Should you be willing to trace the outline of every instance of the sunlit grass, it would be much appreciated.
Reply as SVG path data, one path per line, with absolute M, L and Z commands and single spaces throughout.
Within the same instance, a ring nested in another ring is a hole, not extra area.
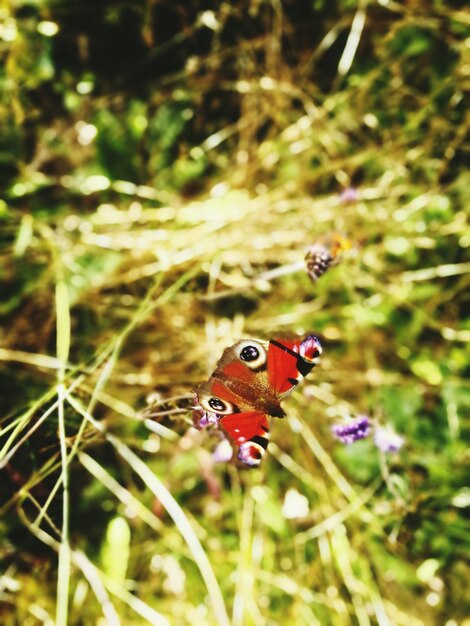
M 123 67 L 115 83 L 93 65 L 82 75 L 60 69 L 53 44 L 67 30 L 68 8 L 52 3 L 33 9 L 28 21 L 17 6 L 8 7 L 0 38 L 8 47 L 4 83 L 8 90 L 9 152 L 4 162 L 20 164 L 5 180 L 5 200 L 0 200 L 2 281 L 2 393 L 6 407 L 0 418 L 0 469 L 2 473 L 0 611 L 4 624 L 179 624 L 248 626 L 301 625 L 417 626 L 465 624 L 463 601 L 469 572 L 461 557 L 466 539 L 462 513 L 469 500 L 463 476 L 465 419 L 470 403 L 468 380 L 469 323 L 463 316 L 470 266 L 466 257 L 470 236 L 464 202 L 468 180 L 463 168 L 464 12 L 434 3 L 425 9 L 397 3 L 340 4 L 340 11 L 324 2 L 300 19 L 295 2 L 226 4 L 201 14 L 179 6 L 180 30 L 161 44 L 152 31 L 153 4 L 139 18 L 146 57 Z M 318 332 L 325 347 L 321 365 L 284 403 L 288 419 L 274 420 L 268 457 L 256 471 L 215 462 L 211 454 L 220 435 L 192 427 L 192 388 L 211 373 L 224 348 L 241 337 L 292 336 Z M 346 447 L 332 437 L 331 424 L 362 412 L 406 438 L 401 452 L 385 456 L 368 440 Z M 315 284 L 306 276 L 305 252 L 320 236 L 333 232 L 347 235 L 352 249 Z M 185 57 L 179 70 L 146 75 L 146 65 L 167 51 Z M 108 12 L 93 11 L 105 34 L 123 19 L 118 5 Z M 83 67 L 90 63 L 86 50 L 96 42 L 89 33 L 79 46 Z M 193 53 L 192 36 L 209 37 L 207 52 Z M 60 110 L 50 94 L 65 94 Z M 32 156 L 21 149 L 22 141 L 34 147 Z M 136 93 L 134 76 L 147 95 Z

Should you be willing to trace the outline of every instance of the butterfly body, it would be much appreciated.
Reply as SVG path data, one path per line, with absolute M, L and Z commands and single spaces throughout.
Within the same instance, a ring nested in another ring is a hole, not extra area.
M 225 350 L 209 380 L 195 389 L 199 405 L 208 416 L 215 416 L 220 425 L 239 448 L 238 459 L 249 465 L 258 465 L 266 449 L 269 438 L 269 426 L 268 417 L 285 417 L 285 413 L 281 405 L 282 400 L 315 365 L 321 352 L 321 345 L 316 337 L 310 335 L 302 340 L 273 340 L 269 342 L 247 339 L 241 340 Z

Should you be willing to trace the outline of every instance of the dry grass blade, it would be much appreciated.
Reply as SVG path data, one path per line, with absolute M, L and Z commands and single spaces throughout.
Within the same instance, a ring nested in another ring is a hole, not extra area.
M 107 589 L 153 626 L 168 626 L 170 621 L 144 602 L 134 596 L 121 586 L 104 576 L 89 560 L 83 552 L 73 550 L 69 553 L 73 562 L 83 573 L 102 608 L 103 615 L 109 626 L 116 626 L 121 623 L 120 619 L 115 608 L 112 604 L 106 591 Z M 30 522 L 20 507 L 19 511 L 22 521 L 40 541 L 59 552 L 62 543 L 57 541 L 53 537 L 40 528 Z
M 321 522 L 303 532 L 299 532 L 295 538 L 295 543 L 300 545 L 312 539 L 317 538 L 326 533 L 332 532 L 337 527 L 350 517 L 356 514 L 356 512 L 361 510 L 364 505 L 370 500 L 381 484 L 379 479 L 375 484 L 366 489 L 345 507 L 341 510 L 329 516 Z M 370 519 L 371 515 L 367 513 L 367 517 Z
M 82 452 L 78 452 L 78 457 L 80 461 L 86 469 L 110 491 L 127 507 L 129 507 L 132 512 L 139 517 L 156 532 L 160 532 L 162 528 L 162 521 L 126 489 L 121 486 L 102 466 L 90 456 Z
M 116 437 L 104 431 L 102 426 L 73 398 L 69 398 L 69 401 L 75 409 L 94 425 L 97 430 L 102 431 L 109 442 L 136 473 L 149 489 L 161 503 L 175 523 L 179 531 L 186 542 L 205 582 L 218 624 L 225 626 L 230 624 L 221 591 L 210 562 L 184 511 L 168 490 L 149 468 L 132 450 Z
M 252 560 L 253 525 L 254 503 L 250 492 L 247 490 L 244 495 L 242 509 L 239 522 L 240 526 L 240 557 L 236 574 L 236 581 L 237 581 L 233 603 L 232 626 L 241 626 L 248 621 L 255 623 L 255 618 L 252 613 L 252 606 L 254 602 L 256 581 Z
M 68 622 L 68 606 L 71 560 L 69 540 L 69 494 L 67 448 L 64 405 L 67 395 L 64 380 L 67 362 L 69 357 L 71 335 L 68 289 L 60 271 L 56 286 L 56 318 L 57 340 L 57 357 L 60 363 L 58 371 L 58 425 L 61 459 L 62 505 L 62 521 L 61 540 L 59 553 L 57 589 L 56 626 L 65 626 Z
M 146 464 L 133 453 L 130 449 L 117 439 L 108 435 L 108 439 L 114 446 L 118 452 L 128 463 L 162 504 L 175 523 L 179 531 L 185 540 L 205 582 L 213 607 L 217 622 L 221 626 L 228 626 L 230 622 L 225 607 L 223 596 L 209 560 L 184 511 L 161 481 L 153 474 Z
M 357 501 L 357 495 L 355 491 L 341 473 L 330 456 L 329 456 L 313 433 L 306 424 L 302 422 L 296 417 L 291 417 L 291 423 L 295 426 L 295 430 L 300 432 L 300 434 L 314 455 L 318 460 L 332 480 L 347 499 L 351 502 Z

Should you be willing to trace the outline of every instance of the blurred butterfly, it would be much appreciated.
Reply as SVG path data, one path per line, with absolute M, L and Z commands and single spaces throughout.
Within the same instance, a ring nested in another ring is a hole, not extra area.
M 315 282 L 332 267 L 338 264 L 342 253 L 351 248 L 351 242 L 345 237 L 337 233 L 328 233 L 322 237 L 309 248 L 305 258 L 308 276 Z
M 208 381 L 200 385 L 194 390 L 198 403 L 197 409 L 202 410 L 202 418 L 199 424 L 217 423 L 226 433 L 238 449 L 238 459 L 249 466 L 258 466 L 266 451 L 269 439 L 269 417 L 284 418 L 285 413 L 280 403 L 311 370 L 316 364 L 322 351 L 319 339 L 312 334 L 302 339 L 261 341 L 250 339 L 244 339 L 225 349 L 214 371 Z

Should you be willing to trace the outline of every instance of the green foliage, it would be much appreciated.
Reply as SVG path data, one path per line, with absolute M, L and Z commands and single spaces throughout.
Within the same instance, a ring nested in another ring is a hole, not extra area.
M 468 245 L 465 82 L 468 23 L 459 3 L 359 3 L 354 0 L 261 2 L 163 3 L 6 2 L 0 10 L 0 230 L 1 331 L 0 506 L 0 614 L 2 624 L 175 624 L 259 626 L 298 624 L 381 626 L 464 625 L 468 572 L 465 511 L 469 504 L 465 443 L 468 438 L 469 390 Z M 274 421 L 269 456 L 252 472 L 233 463 L 215 463 L 212 453 L 222 434 L 193 428 L 193 387 L 210 373 L 223 349 L 239 337 L 291 336 L 318 332 L 325 347 L 321 365 L 284 403 L 288 418 Z M 330 427 L 345 416 L 363 414 L 405 437 L 404 448 L 389 455 L 378 450 L 371 437 L 345 447 L 333 438 Z M 304 252 L 322 235 L 343 232 L 352 247 L 314 284 L 305 273 Z

